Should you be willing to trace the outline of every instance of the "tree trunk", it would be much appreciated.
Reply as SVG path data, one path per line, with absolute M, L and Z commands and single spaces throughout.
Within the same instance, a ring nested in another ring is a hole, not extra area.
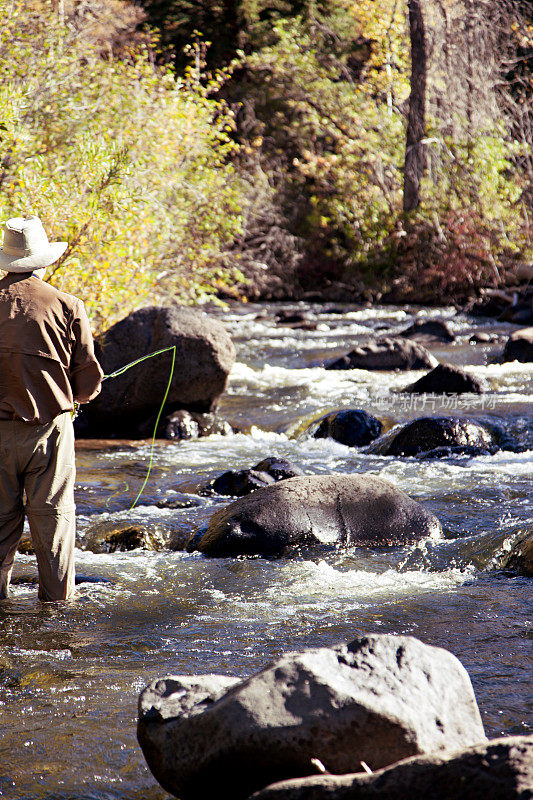
M 403 209 L 406 213 L 415 209 L 420 204 L 420 184 L 425 168 L 426 161 L 423 142 L 425 131 L 427 67 L 427 51 L 424 18 L 422 8 L 423 0 L 408 0 L 410 38 L 411 44 L 411 68 L 410 91 L 404 169 L 404 186 Z

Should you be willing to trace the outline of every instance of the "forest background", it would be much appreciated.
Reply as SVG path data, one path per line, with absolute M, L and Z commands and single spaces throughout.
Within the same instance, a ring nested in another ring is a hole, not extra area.
M 219 298 L 464 303 L 485 287 L 503 285 L 518 264 L 533 261 L 533 7 L 527 0 L 198 0 L 0 0 L 0 219 L 37 212 L 52 239 L 68 240 L 68 248 L 47 279 L 84 299 L 97 331 L 139 306 L 154 302 L 198 303 Z

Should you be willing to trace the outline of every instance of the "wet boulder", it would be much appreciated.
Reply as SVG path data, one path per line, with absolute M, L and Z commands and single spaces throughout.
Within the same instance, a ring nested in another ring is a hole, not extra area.
M 283 458 L 267 457 L 252 468 L 224 472 L 209 484 L 208 489 L 222 495 L 228 495 L 238 497 L 246 495 L 259 488 L 270 485 L 280 480 L 303 475 L 302 471 Z
M 484 385 L 477 379 L 458 367 L 447 364 L 439 364 L 435 368 L 415 382 L 400 390 L 405 393 L 420 394 L 458 394 L 467 393 L 480 394 L 484 392 Z
M 515 361 L 524 362 L 533 362 L 533 327 L 523 328 L 512 333 L 505 346 L 502 358 L 503 362 Z
M 356 774 L 334 775 L 288 780 L 274 784 L 252 795 L 251 800 L 411 800 L 416 797 L 437 800 L 521 800 L 533 797 L 533 734 L 495 739 L 448 755 L 428 755 L 409 758 L 368 775 L 360 769 Z
M 207 527 L 197 530 L 192 536 L 187 546 L 189 552 L 196 550 L 211 556 L 259 555 L 278 556 L 297 544 L 333 544 L 378 546 L 414 542 L 430 536 L 438 538 L 442 531 L 440 523 L 434 515 L 391 483 L 373 475 L 313 475 L 288 479 L 257 490 L 246 497 L 240 498 L 214 514 Z
M 219 322 L 202 314 L 178 307 L 148 307 L 134 312 L 106 331 L 96 342 L 97 356 L 105 373 L 109 375 L 132 361 L 159 350 L 175 347 L 175 363 L 163 416 L 167 416 L 178 410 L 202 413 L 212 412 L 225 388 L 235 357 L 235 348 L 228 333 Z M 165 352 L 145 360 L 118 376 L 104 381 L 100 395 L 83 408 L 83 425 L 79 426 L 82 434 L 89 436 L 115 436 L 123 438 L 139 438 L 139 426 L 156 417 L 165 394 L 171 373 L 172 352 Z
M 249 494 L 259 488 L 273 484 L 276 482 L 275 478 L 264 471 L 260 471 L 255 469 L 244 469 L 240 470 L 231 470 L 223 473 L 215 479 L 209 485 L 209 489 L 218 494 L 239 497 Z
M 138 739 L 150 769 L 163 788 L 183 800 L 216 797 L 244 800 L 254 791 L 281 779 L 313 775 L 318 760 L 330 771 L 339 774 L 360 770 L 362 760 L 376 770 L 410 756 L 431 753 L 437 755 L 485 741 L 485 736 L 477 704 L 467 672 L 455 656 L 445 650 L 424 644 L 413 637 L 372 634 L 332 648 L 323 647 L 286 654 L 249 678 L 208 694 L 204 686 L 188 688 L 181 675 L 154 681 L 139 696 Z
M 432 319 L 428 320 L 418 320 L 400 333 L 401 336 L 419 341 L 434 342 L 445 342 L 449 343 L 454 342 L 456 338 L 448 323 L 439 319 Z
M 259 462 L 253 469 L 266 472 L 270 475 L 277 481 L 304 475 L 302 470 L 287 460 L 276 456 L 269 456 Z
M 502 566 L 529 577 L 533 577 L 533 527 L 514 542 L 509 553 L 505 558 Z
M 212 413 L 206 414 L 191 412 L 184 410 L 179 410 L 165 417 L 158 426 L 157 437 L 173 441 L 181 441 L 195 439 L 215 434 L 228 435 L 232 433 L 232 427 L 224 420 L 220 419 L 217 415 Z M 149 420 L 138 428 L 140 433 L 152 437 L 156 420 Z
M 342 444 L 352 447 L 358 447 L 366 445 L 380 436 L 383 426 L 380 420 L 363 410 L 357 409 L 331 412 L 321 420 L 317 429 L 313 434 L 314 438 L 330 438 Z
M 465 418 L 445 417 L 424 417 L 411 421 L 398 429 L 394 429 L 368 447 L 370 452 L 382 455 L 414 456 L 424 453 L 429 453 L 442 447 L 444 455 L 447 448 L 454 448 L 454 452 L 458 453 L 457 448 L 468 448 L 468 455 L 478 455 L 494 453 L 499 449 L 498 438 L 495 432 L 488 427 L 479 422 Z
M 345 355 L 324 364 L 325 369 L 332 370 L 362 369 L 371 370 L 403 370 L 433 368 L 438 364 L 437 359 L 419 343 L 401 338 L 384 338 L 363 343 Z

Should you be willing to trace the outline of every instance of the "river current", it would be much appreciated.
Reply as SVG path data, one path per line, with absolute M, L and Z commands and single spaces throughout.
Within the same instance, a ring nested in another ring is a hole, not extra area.
M 0 797 L 9 800 L 162 800 L 169 797 L 151 777 L 135 738 L 138 692 L 154 678 L 170 674 L 218 673 L 247 676 L 287 650 L 335 644 L 366 632 L 406 633 L 455 653 L 470 674 L 487 733 L 490 737 L 533 731 L 532 676 L 533 607 L 530 580 L 501 569 L 503 555 L 518 535 L 533 524 L 533 364 L 496 362 L 506 335 L 517 326 L 470 318 L 445 308 L 423 312 L 412 309 L 308 306 L 284 304 L 274 306 L 237 305 L 226 311 L 211 310 L 227 327 L 237 347 L 237 360 L 218 411 L 239 433 L 178 443 L 157 442 L 151 476 L 136 508 L 129 510 L 147 472 L 151 442 L 78 442 L 76 499 L 78 511 L 77 570 L 81 579 L 76 602 L 57 604 L 37 604 L 34 557 L 17 555 L 11 599 L 0 605 Z M 288 459 L 308 474 L 368 473 L 385 477 L 431 509 L 442 521 L 446 536 L 440 541 L 405 547 L 368 549 L 324 547 L 299 551 L 284 559 L 212 559 L 174 549 L 196 527 L 232 498 L 202 494 L 202 487 L 224 470 L 248 468 L 270 455 Z M 314 440 L 305 432 L 309 423 L 329 411 L 344 408 L 365 408 L 388 426 L 426 415 L 466 416 L 499 424 L 520 448 L 480 457 L 456 456 L 435 461 L 372 455 L 325 439 Z M 452 344 L 428 346 L 437 359 L 462 366 L 489 385 L 487 395 L 445 398 L 398 395 L 393 391 L 412 382 L 424 372 L 327 371 L 319 365 L 325 358 L 343 354 L 371 335 L 393 335 L 421 316 L 446 318 L 457 337 Z M 144 525 L 168 545 L 157 551 L 92 552 L 100 533 L 130 525 Z M 294 329 L 275 320 L 278 311 L 304 311 L 314 330 Z M 480 330 L 503 334 L 500 342 L 471 345 L 468 337 Z

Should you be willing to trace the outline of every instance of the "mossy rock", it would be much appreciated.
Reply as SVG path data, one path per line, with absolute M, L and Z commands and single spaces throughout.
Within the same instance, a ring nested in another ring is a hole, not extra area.
M 102 553 L 125 552 L 139 549 L 155 551 L 163 549 L 166 545 L 166 539 L 160 531 L 151 530 L 142 526 L 131 526 L 107 530 L 99 528 L 91 533 L 87 540 L 86 549 L 96 553 Z

